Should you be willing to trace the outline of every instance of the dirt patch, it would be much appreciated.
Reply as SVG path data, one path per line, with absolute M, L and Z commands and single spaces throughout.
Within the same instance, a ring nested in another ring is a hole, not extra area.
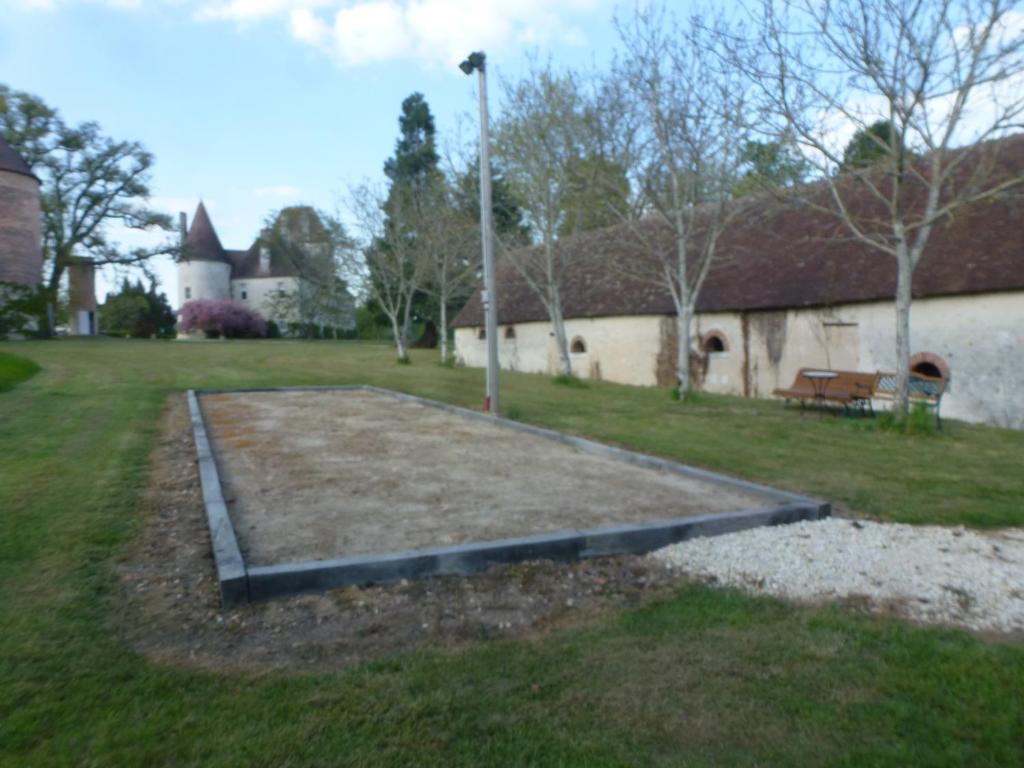
M 365 554 L 395 552 L 560 531 L 645 522 L 763 506 L 773 503 L 770 497 L 594 454 L 541 437 L 381 394 L 357 391 L 305 391 L 203 395 L 201 405 L 217 461 L 224 494 L 246 562 L 256 566 Z
M 469 577 L 449 576 L 362 589 L 349 588 L 224 611 L 220 607 L 186 401 L 181 394 L 170 398 L 163 414 L 161 435 L 151 458 L 151 473 L 140 531 L 117 565 L 120 586 L 119 605 L 112 613 L 115 628 L 128 644 L 158 662 L 214 670 L 333 669 L 421 647 L 459 649 L 492 637 L 534 634 L 591 620 L 609 610 L 637 604 L 679 583 L 679 579 L 645 557 L 612 557 L 571 564 L 541 561 L 496 568 Z

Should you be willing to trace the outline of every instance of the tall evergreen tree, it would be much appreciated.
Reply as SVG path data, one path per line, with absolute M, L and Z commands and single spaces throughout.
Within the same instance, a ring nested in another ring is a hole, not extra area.
M 399 118 L 400 136 L 396 143 L 395 154 L 385 162 L 384 171 L 392 184 L 392 191 L 395 187 L 419 190 L 433 182 L 441 174 L 438 167 L 439 159 L 436 147 L 436 130 L 433 117 L 424 96 L 417 91 L 402 101 L 402 111 Z
M 422 94 L 415 92 L 403 101 L 399 119 L 400 135 L 396 143 L 394 155 L 385 162 L 384 169 L 389 185 L 383 200 L 372 190 L 365 188 L 355 194 L 354 211 L 364 230 L 373 234 L 363 252 L 371 300 L 389 319 L 400 359 L 406 358 L 411 322 L 414 318 L 414 309 L 423 309 L 423 283 L 428 271 L 426 262 L 430 216 L 438 198 L 445 195 L 445 180 L 438 167 L 439 157 L 436 148 L 436 130 L 430 109 Z

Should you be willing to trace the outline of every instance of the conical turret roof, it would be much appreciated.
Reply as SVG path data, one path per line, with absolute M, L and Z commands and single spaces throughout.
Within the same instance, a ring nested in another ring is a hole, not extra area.
M 32 172 L 30 167 L 20 155 L 1 135 L 0 138 L 0 172 L 8 172 L 20 174 L 36 178 Z
M 215 261 L 231 263 L 217 235 L 203 203 L 201 201 L 198 206 L 184 243 L 182 260 Z

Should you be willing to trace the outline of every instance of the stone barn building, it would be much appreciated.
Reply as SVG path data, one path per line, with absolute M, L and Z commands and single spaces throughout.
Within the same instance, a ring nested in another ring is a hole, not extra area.
M 178 289 L 178 307 L 197 299 L 233 299 L 257 311 L 264 319 L 276 321 L 285 331 L 288 322 L 312 322 L 349 329 L 354 327 L 354 303 L 348 292 L 342 292 L 337 307 L 331 307 L 330 318 L 304 313 L 303 298 L 311 289 L 311 278 L 319 262 L 330 257 L 327 233 L 316 211 L 307 206 L 284 208 L 270 227 L 263 231 L 247 250 L 227 250 L 222 245 L 204 205 L 200 202 L 183 242 L 182 252 L 177 265 Z
M 811 366 L 843 370 L 892 371 L 895 367 L 895 259 L 847 237 L 833 215 L 812 208 L 783 205 L 775 197 L 758 199 L 721 237 L 717 259 L 700 294 L 690 342 L 694 384 L 708 392 L 769 398 L 774 389 L 789 386 L 800 368 Z M 971 205 L 936 227 L 915 274 L 911 323 L 912 369 L 947 379 L 943 416 L 1024 429 L 1024 196 L 1012 195 Z M 563 299 L 574 374 L 632 385 L 673 385 L 677 340 L 674 307 L 666 289 L 629 277 L 629 260 L 645 258 L 624 226 L 587 233 L 560 243 L 558 247 L 576 249 L 576 268 L 565 276 Z M 498 265 L 499 355 L 503 368 L 549 375 L 558 371 L 558 351 L 543 304 L 509 265 Z M 486 351 L 479 291 L 454 319 L 456 359 L 469 366 L 485 366 Z M 1024 140 L 1009 141 L 1003 160 L 1024 172 Z M 662 247 L 672 247 L 671 236 L 665 231 Z
M 24 159 L 0 136 L 0 283 L 10 283 L 27 286 L 37 286 L 42 280 L 40 184 Z

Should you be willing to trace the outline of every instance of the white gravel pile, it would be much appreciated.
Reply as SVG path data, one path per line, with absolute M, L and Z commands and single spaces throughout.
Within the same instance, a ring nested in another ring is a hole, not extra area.
M 985 534 L 958 528 L 908 526 L 831 518 L 819 521 L 758 528 L 717 537 L 692 539 L 657 551 L 652 556 L 683 572 L 754 593 L 765 593 L 789 599 L 813 601 L 854 597 L 864 599 L 875 609 L 895 610 L 911 619 L 929 623 L 956 624 L 974 629 L 1005 632 L 1024 630 L 1024 529 L 1011 529 Z

